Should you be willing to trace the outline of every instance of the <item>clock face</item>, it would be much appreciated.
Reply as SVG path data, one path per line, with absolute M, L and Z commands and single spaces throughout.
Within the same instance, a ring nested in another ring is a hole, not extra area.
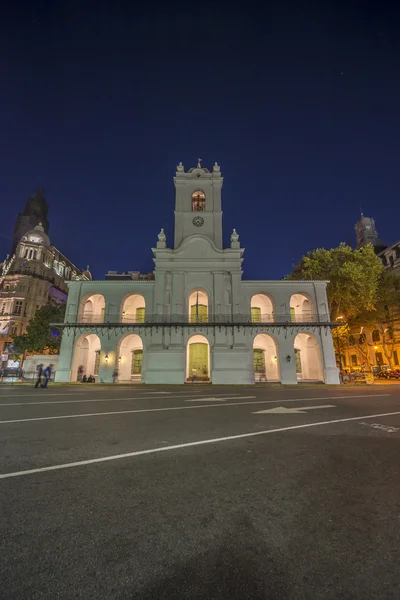
M 195 216 L 192 221 L 193 225 L 197 227 L 201 227 L 204 223 L 204 219 L 201 217 L 199 216 Z

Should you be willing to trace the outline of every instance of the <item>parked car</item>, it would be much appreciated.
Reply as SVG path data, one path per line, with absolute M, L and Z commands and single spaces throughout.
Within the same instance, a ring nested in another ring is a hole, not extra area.
M 397 370 L 393 370 L 389 365 L 382 365 L 376 375 L 377 378 L 386 379 L 399 379 L 400 377 L 400 372 L 397 368 Z

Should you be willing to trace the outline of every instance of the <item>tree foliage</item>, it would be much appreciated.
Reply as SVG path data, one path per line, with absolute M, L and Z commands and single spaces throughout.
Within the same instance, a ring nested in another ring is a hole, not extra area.
M 329 250 L 323 249 L 317 249 L 304 256 L 288 278 L 289 279 L 328 280 L 327 291 L 329 307 L 332 320 L 337 320 L 338 316 L 344 315 L 347 320 L 351 320 L 369 311 L 375 311 L 380 298 L 380 283 L 384 270 L 382 263 L 375 253 L 372 244 L 354 251 L 350 246 L 343 243 L 337 247 Z
M 47 304 L 37 310 L 34 317 L 30 321 L 25 334 L 13 337 L 14 346 L 21 354 L 25 352 L 58 354 L 61 342 L 61 330 L 55 327 L 51 327 L 50 323 L 60 323 L 64 321 L 65 309 L 65 304 L 53 301 L 49 301 Z

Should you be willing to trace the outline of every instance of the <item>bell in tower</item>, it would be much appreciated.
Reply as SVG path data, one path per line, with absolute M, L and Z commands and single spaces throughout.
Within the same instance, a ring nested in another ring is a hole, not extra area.
M 199 234 L 209 237 L 218 249 L 222 249 L 222 224 L 221 191 L 223 183 L 219 165 L 216 163 L 211 171 L 201 165 L 201 159 L 198 159 L 196 167 L 189 169 L 186 173 L 182 162 L 178 165 L 174 181 L 176 191 L 175 212 L 175 232 L 174 247 L 177 248 L 185 238 Z

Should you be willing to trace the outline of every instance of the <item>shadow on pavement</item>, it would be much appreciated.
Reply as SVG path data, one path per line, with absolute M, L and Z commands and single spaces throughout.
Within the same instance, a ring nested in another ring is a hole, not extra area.
M 141 593 L 133 595 L 139 600 L 168 600 L 173 599 L 186 600 L 242 600 L 246 599 L 257 600 L 273 600 L 288 597 L 287 571 L 283 557 L 276 557 L 276 549 L 268 548 L 262 538 L 256 532 L 247 515 L 243 515 L 234 534 L 228 537 L 221 546 L 207 551 L 180 565 L 172 574 L 161 579 L 152 587 Z

